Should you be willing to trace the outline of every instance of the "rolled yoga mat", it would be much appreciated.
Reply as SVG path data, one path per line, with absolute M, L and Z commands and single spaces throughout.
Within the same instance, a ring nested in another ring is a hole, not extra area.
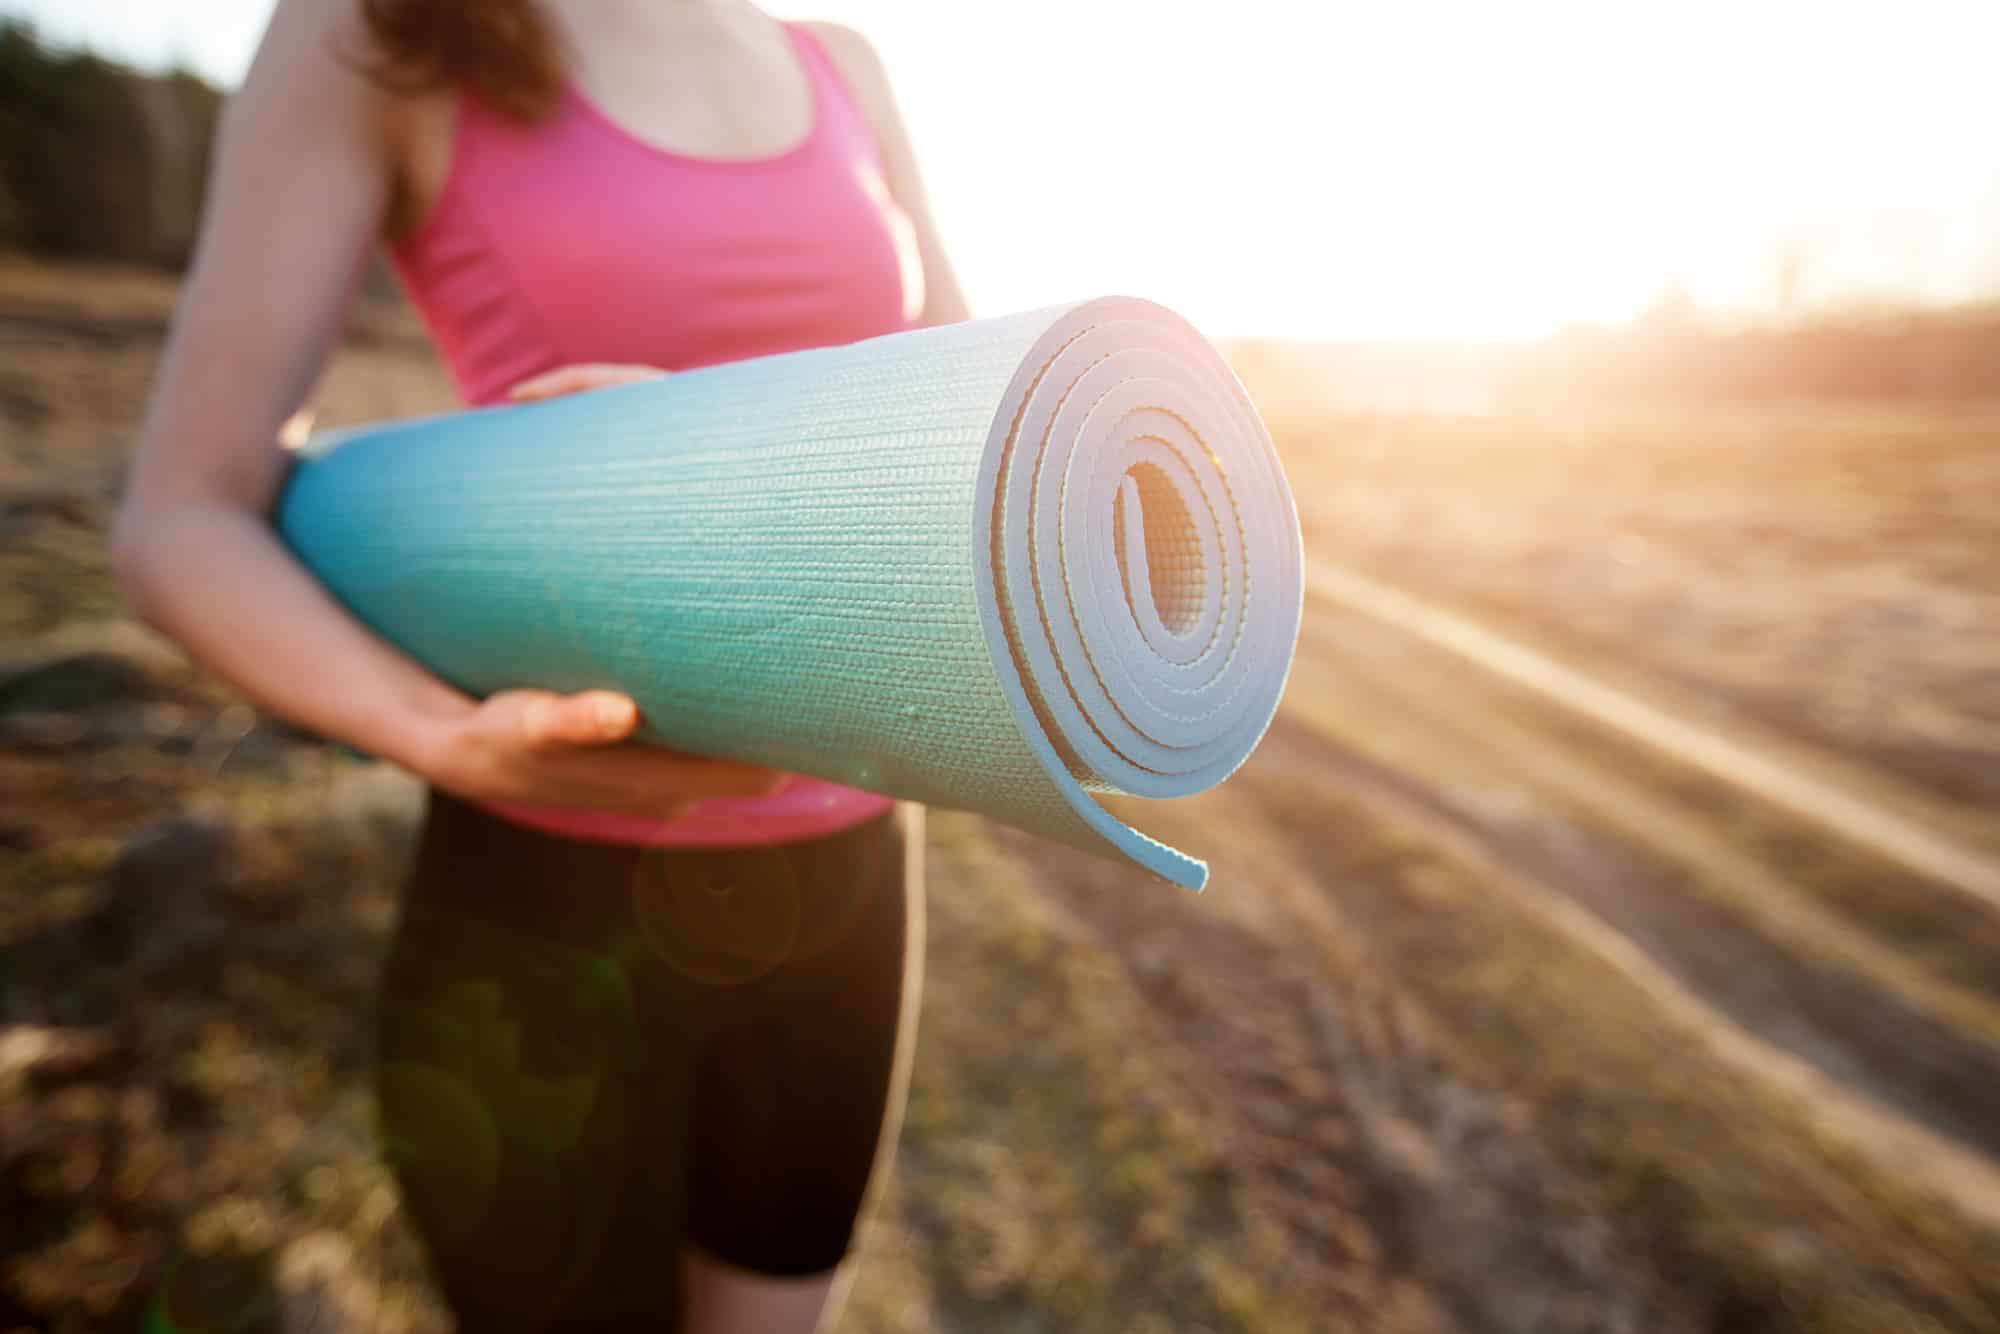
M 1094 795 L 1185 796 L 1215 785 L 1246 759 L 1271 721 L 1289 669 L 1301 617 L 1301 543 L 1294 506 L 1269 436 L 1235 377 L 1208 341 L 1169 310 L 1131 298 L 1105 299 L 707 368 L 530 405 L 490 408 L 330 434 L 310 442 L 279 503 L 278 528 L 306 565 L 367 625 L 474 695 L 520 686 L 622 689 L 644 712 L 642 740 L 787 770 L 917 801 L 969 810 L 1090 850 L 1121 855 L 1174 883 L 1200 889 L 1207 866 L 1136 831 L 1099 807 Z

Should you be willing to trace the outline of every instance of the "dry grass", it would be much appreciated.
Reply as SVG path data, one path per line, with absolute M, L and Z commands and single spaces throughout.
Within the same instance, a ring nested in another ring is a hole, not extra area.
M 2000 796 L 2000 688 L 1990 648 L 2000 630 L 2000 562 L 1995 562 L 1990 497 L 2000 492 L 2000 413 L 1897 410 L 1720 417 L 1693 412 L 1647 420 L 1346 420 L 1296 427 L 1285 445 L 1314 548 L 1561 648 L 1591 666 L 1613 661 L 1747 719 L 1850 754 L 1955 808 L 1958 828 L 1973 837 Z
M 1628 977 L 1496 889 L 1496 876 L 1511 874 L 1439 832 L 1426 813 L 1390 784 L 1272 795 L 1271 805 L 1342 871 L 1341 908 L 1395 974 L 1434 1014 L 1453 1068 L 1531 1109 L 1541 1137 L 1598 1185 L 1606 1208 L 1642 1229 L 1670 1283 L 1706 1310 L 1710 1329 L 1853 1330 L 1991 1329 L 2000 1318 L 2000 1237 L 1974 1227 L 1872 1164 L 1823 1129 L 1816 1112 L 1720 1060 Z

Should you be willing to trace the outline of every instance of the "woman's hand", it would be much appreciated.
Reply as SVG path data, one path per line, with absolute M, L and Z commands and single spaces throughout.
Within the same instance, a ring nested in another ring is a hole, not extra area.
M 610 691 L 588 691 L 566 696 L 542 690 L 522 689 L 498 692 L 438 726 L 427 741 L 419 768 L 430 781 L 468 799 L 497 803 L 583 808 L 668 817 L 705 798 L 758 796 L 776 791 L 785 777 L 778 771 L 689 755 L 627 741 L 638 724 L 637 706 L 626 696 Z

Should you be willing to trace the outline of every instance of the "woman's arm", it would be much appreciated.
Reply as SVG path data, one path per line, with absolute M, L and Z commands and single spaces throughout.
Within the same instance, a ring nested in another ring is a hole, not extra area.
M 970 312 L 939 233 L 908 135 L 883 65 L 872 46 L 857 31 L 839 24 L 816 22 L 808 25 L 833 59 L 867 115 L 880 152 L 890 193 L 910 218 L 916 234 L 925 277 L 925 304 L 920 323 L 927 325 L 953 323 L 970 318 Z
M 430 674 L 356 622 L 295 561 L 270 530 L 269 513 L 287 465 L 277 435 L 321 372 L 395 193 L 397 102 L 353 68 L 364 38 L 349 0 L 282 0 L 245 84 L 225 112 L 199 241 L 141 431 L 139 451 L 112 538 L 121 586 L 134 610 L 266 709 L 477 798 L 662 811 L 699 796 L 764 790 L 768 774 L 617 742 L 637 725 L 631 701 L 602 691 L 564 698 L 541 691 L 508 692 L 477 702 Z
M 433 723 L 463 710 L 457 693 L 416 669 L 342 613 L 273 538 L 266 519 L 286 463 L 276 443 L 282 421 L 301 404 L 335 341 L 390 200 L 389 120 L 383 98 L 331 56 L 337 42 L 353 43 L 337 5 L 289 0 L 277 12 L 244 86 L 225 107 L 200 236 L 141 430 L 139 451 L 113 534 L 114 557 L 127 598 L 139 616 L 181 641 L 195 657 L 276 713 L 410 767 L 422 768 Z

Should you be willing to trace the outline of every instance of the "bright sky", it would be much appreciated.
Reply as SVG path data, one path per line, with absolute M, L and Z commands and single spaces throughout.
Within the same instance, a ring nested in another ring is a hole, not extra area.
M 1887 296 L 1941 301 L 2000 293 L 2000 5 L 1990 0 L 1910 0 L 1879 6 L 1783 0 L 1654 3 L 1239 0 L 1231 6 L 1173 0 L 810 0 L 773 9 L 849 22 L 874 39 L 895 81 L 948 243 L 976 308 L 991 313 L 1114 290 L 1149 296 L 1178 308 L 1211 333 L 1462 339 L 1537 337 L 1572 321 L 1627 319 L 1676 282 L 1709 308 L 1753 312 L 1772 303 L 1785 254 L 1796 253 L 1807 302 Z M 0 0 L 0 11 L 31 14 L 45 34 L 154 66 L 178 58 L 226 84 L 247 64 L 271 0 Z

